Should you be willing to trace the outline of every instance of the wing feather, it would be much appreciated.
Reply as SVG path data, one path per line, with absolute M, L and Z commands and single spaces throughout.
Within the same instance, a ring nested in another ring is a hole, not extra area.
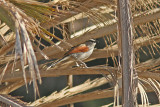
M 71 49 L 70 51 L 65 54 L 66 55 L 72 54 L 75 53 L 86 52 L 90 49 L 84 44 L 82 45 L 81 45 Z

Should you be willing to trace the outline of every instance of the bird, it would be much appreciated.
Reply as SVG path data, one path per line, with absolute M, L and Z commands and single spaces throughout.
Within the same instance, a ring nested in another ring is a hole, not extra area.
M 79 62 L 85 66 L 83 67 L 87 67 L 85 63 L 82 61 L 88 58 L 93 52 L 94 48 L 96 44 L 96 40 L 92 39 L 89 40 L 81 44 L 71 48 L 71 49 L 63 55 L 65 56 L 51 64 L 47 69 L 47 70 L 51 68 L 52 67 L 53 67 L 59 63 L 70 58 L 71 56 L 75 61 L 77 66 L 79 66 L 78 62 Z

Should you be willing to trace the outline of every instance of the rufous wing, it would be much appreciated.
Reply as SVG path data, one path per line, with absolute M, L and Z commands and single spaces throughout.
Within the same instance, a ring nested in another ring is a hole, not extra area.
M 73 48 L 68 52 L 65 54 L 67 55 L 75 53 L 86 52 L 90 49 L 84 44 L 78 46 L 74 48 Z

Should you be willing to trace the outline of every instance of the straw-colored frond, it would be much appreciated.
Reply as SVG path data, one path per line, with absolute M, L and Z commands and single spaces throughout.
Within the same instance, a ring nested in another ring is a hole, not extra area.
M 0 94 L 8 94 L 13 91 L 24 85 L 28 86 L 29 81 L 33 81 L 35 97 L 38 92 L 37 78 L 41 84 L 41 77 L 54 77 L 70 75 L 90 75 L 101 74 L 107 78 L 100 78 L 90 81 L 88 81 L 78 86 L 66 88 L 58 92 L 54 92 L 50 95 L 39 99 L 29 104 L 33 106 L 37 105 L 48 106 L 52 104 L 58 106 L 85 101 L 105 98 L 114 97 L 115 101 L 112 105 L 121 105 L 119 102 L 122 88 L 121 85 L 121 69 L 118 67 L 120 62 L 118 58 L 119 52 L 118 30 L 117 27 L 118 22 L 117 11 L 117 1 L 115 0 L 50 0 L 43 2 L 38 2 L 41 0 L 0 0 L 0 81 L 2 84 L 0 88 Z M 147 92 L 155 92 L 159 99 L 159 80 L 160 82 L 159 75 L 160 61 L 159 56 L 160 44 L 160 7 L 159 9 L 160 4 L 159 0 L 131 0 L 131 7 L 133 22 L 134 39 L 133 40 L 136 64 L 134 68 L 137 72 L 139 81 L 137 85 L 141 96 L 142 107 L 143 105 L 149 106 L 149 101 L 147 96 Z M 98 65 L 86 68 L 71 68 L 75 65 L 75 61 L 65 61 L 67 62 L 55 66 L 48 70 L 46 68 L 57 59 L 62 58 L 65 53 L 74 46 L 76 46 L 80 44 L 90 39 L 96 39 L 100 41 L 101 46 L 97 47 L 89 58 L 84 61 L 85 62 L 93 61 L 97 59 L 105 58 L 106 62 L 102 65 Z M 81 93 L 85 91 L 105 84 L 110 82 L 116 86 L 112 89 L 98 90 L 91 92 Z M 86 96 L 92 96 L 87 98 L 81 99 Z M 114 62 L 113 63 L 111 68 L 110 61 Z M 4 85 L 5 81 L 9 84 Z M 145 89 L 149 87 L 149 91 Z M 106 94 L 111 93 L 110 96 Z M 95 94 L 99 93 L 99 95 Z

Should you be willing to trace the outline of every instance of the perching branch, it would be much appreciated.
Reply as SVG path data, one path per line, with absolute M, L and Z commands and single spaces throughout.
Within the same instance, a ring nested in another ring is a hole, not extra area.
M 97 66 L 97 67 L 81 68 L 75 68 L 59 69 L 50 69 L 47 71 L 43 69 L 41 69 L 41 77 L 54 77 L 66 75 L 79 75 L 94 74 L 101 74 L 101 73 L 105 74 L 109 74 L 109 72 L 117 71 L 117 68 L 111 67 L 106 67 L 104 66 L 100 67 L 102 66 Z M 6 73 L 3 78 L 2 82 L 6 82 L 5 81 L 9 82 L 13 82 L 18 80 L 23 79 L 23 75 L 22 77 L 23 73 L 21 72 L 13 72 L 12 74 L 10 73 Z M 26 76 L 29 80 L 30 76 L 29 73 L 26 73 Z

